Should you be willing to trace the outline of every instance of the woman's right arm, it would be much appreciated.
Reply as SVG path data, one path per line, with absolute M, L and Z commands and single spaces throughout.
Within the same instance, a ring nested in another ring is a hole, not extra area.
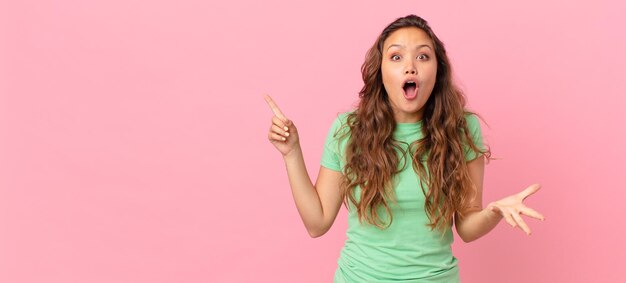
M 319 174 L 315 186 L 312 183 L 305 166 L 303 155 L 301 150 L 297 149 L 290 155 L 284 157 L 286 167 L 293 197 L 300 215 L 311 237 L 318 237 L 324 235 L 331 227 L 336 217 L 341 206 L 342 201 L 339 186 L 341 179 L 341 173 L 324 167 L 320 166 Z
M 340 189 L 341 173 L 321 166 L 315 186 L 311 181 L 306 168 L 302 151 L 299 142 L 299 135 L 293 122 L 286 118 L 270 97 L 266 95 L 265 99 L 272 110 L 274 115 L 268 137 L 271 142 L 283 156 L 293 197 L 302 220 L 310 236 L 315 238 L 324 235 L 330 228 L 334 222 L 342 203 Z

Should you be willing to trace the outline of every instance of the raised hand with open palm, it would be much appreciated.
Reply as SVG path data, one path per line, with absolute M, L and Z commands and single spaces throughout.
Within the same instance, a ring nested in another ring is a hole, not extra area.
M 499 214 L 504 217 L 506 222 L 513 227 L 518 227 L 530 236 L 531 230 L 522 218 L 521 214 L 543 221 L 545 219 L 543 215 L 533 209 L 526 206 L 523 202 L 527 197 L 537 192 L 540 188 L 540 184 L 533 184 L 517 194 L 512 195 L 491 203 L 487 207 L 491 212 Z

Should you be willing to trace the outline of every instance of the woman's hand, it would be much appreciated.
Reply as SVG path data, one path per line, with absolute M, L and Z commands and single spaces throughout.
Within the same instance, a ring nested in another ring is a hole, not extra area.
M 265 100 L 270 107 L 274 115 L 272 118 L 272 124 L 270 128 L 268 136 L 269 140 L 278 150 L 284 157 L 300 147 L 299 142 L 299 138 L 297 130 L 295 126 L 291 120 L 287 119 L 269 95 L 265 95 Z
M 543 221 L 545 219 L 543 215 L 532 209 L 526 206 L 522 203 L 524 199 L 538 191 L 540 188 L 540 184 L 535 184 L 528 187 L 524 190 L 516 194 L 491 203 L 487 207 L 491 212 L 501 214 L 507 223 L 508 223 L 513 227 L 518 227 L 524 231 L 528 235 L 532 234 L 529 228 L 519 214 L 523 214 L 530 217 L 538 219 Z

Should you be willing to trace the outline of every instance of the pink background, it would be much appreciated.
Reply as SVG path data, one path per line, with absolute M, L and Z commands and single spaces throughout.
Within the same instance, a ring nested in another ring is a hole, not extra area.
M 456 3 L 440 1 L 313 1 L 303 5 L 291 1 L 4 1 L 0 3 L 0 282 L 331 282 L 345 237 L 346 212 L 343 208 L 332 229 L 322 238 L 310 239 L 293 203 L 281 157 L 266 139 L 272 115 L 261 95 L 268 92 L 298 127 L 311 178 L 317 175 L 323 140 L 335 115 L 352 108 L 362 83 L 359 70 L 366 51 L 386 24 L 411 12 L 425 17 L 446 45 L 459 83 L 467 93 L 470 108 L 482 114 L 488 123 L 482 130 L 497 159 L 486 167 L 484 203 L 512 194 L 537 181 L 544 188 L 526 202 L 547 216 L 545 223 L 528 219 L 534 234 L 529 237 L 502 222 L 492 233 L 468 245 L 457 238 L 453 248 L 460 261 L 462 282 L 613 282 L 626 280 L 623 218 L 626 187 L 623 180 L 626 156 L 625 98 L 626 50 L 624 7 L 619 1 L 558 2 L 536 1 L 464 1 Z

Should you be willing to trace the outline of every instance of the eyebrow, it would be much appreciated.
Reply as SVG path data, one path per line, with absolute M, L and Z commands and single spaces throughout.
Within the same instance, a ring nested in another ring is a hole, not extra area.
M 393 44 L 391 45 L 386 49 L 388 50 L 392 47 L 398 47 L 402 48 L 406 47 L 403 45 L 397 44 Z M 432 50 L 432 48 L 427 44 L 421 44 L 423 45 L 419 45 L 414 49 L 419 49 L 423 47 L 427 47 Z

